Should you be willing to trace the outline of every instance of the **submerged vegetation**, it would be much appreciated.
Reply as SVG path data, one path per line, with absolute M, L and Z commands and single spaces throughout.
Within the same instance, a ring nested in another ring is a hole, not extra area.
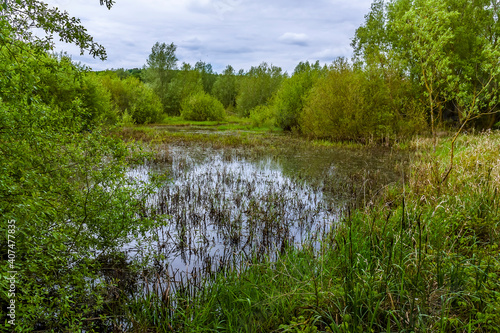
M 176 45 L 156 42 L 143 69 L 95 72 L 73 63 L 68 56 L 50 54 L 52 32 L 104 59 L 106 51 L 88 36 L 79 21 L 37 0 L 5 2 L 0 27 L 0 323 L 0 331 L 173 332 L 428 332 L 498 332 L 500 325 L 500 225 L 499 202 L 500 172 L 498 118 L 499 44 L 499 6 L 495 1 L 377 0 L 353 39 L 354 60 L 336 59 L 331 65 L 303 62 L 290 74 L 264 62 L 246 72 L 229 66 L 219 75 L 205 62 L 177 67 Z M 29 32 L 34 25 L 47 33 L 39 38 Z M 100 1 L 111 8 L 112 1 Z

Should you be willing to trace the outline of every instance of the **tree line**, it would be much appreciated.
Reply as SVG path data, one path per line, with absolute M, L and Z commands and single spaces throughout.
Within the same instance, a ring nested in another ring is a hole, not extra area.
M 184 63 L 178 68 L 175 44 L 156 43 L 140 75 L 143 81 L 161 99 L 163 115 L 181 116 L 189 98 L 199 99 L 200 93 L 211 103 L 220 102 L 226 111 L 242 117 L 249 117 L 255 126 L 275 126 L 311 137 L 344 140 L 384 139 L 429 132 L 435 135 L 439 128 L 461 130 L 468 127 L 491 128 L 498 125 L 498 84 L 500 51 L 498 42 L 499 26 L 498 17 L 500 5 L 496 0 L 449 0 L 445 1 L 425 0 L 375 0 L 363 24 L 357 29 L 352 42 L 354 56 L 352 60 L 340 58 L 325 66 L 316 63 L 300 62 L 290 76 L 279 67 L 263 63 L 248 70 L 236 72 L 229 64 L 221 74 L 215 73 L 210 65 L 200 61 L 193 66 Z M 184 117 L 202 120 L 191 111 Z

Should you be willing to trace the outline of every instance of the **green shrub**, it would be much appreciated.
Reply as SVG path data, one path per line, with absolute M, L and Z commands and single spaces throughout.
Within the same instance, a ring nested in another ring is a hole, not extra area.
M 201 121 L 225 120 L 225 112 L 224 107 L 221 102 L 214 97 L 203 92 L 199 92 L 184 100 L 182 104 L 181 113 L 181 117 L 186 120 Z
M 67 63 L 52 58 L 29 45 L 9 37 L 14 34 L 0 24 L 0 259 L 0 319 L 2 332 L 30 332 L 35 331 L 58 332 L 104 331 L 113 319 L 104 319 L 108 313 L 111 318 L 123 316 L 124 294 L 111 292 L 121 281 L 105 277 L 101 256 L 109 257 L 124 249 L 122 245 L 152 226 L 157 223 L 143 214 L 138 214 L 140 207 L 145 207 L 146 198 L 157 188 L 149 183 L 139 183 L 126 175 L 132 161 L 143 161 L 146 157 L 134 144 L 125 144 L 97 122 L 85 121 L 101 103 L 107 103 L 105 95 L 99 97 L 102 87 L 91 78 L 86 82 L 86 73 Z M 15 322 L 4 309 L 15 304 Z M 122 312 L 114 316 L 115 308 Z
M 308 135 L 316 137 L 336 139 L 347 139 L 359 137 L 363 131 L 362 127 L 366 122 L 367 119 L 363 113 L 362 107 L 363 101 L 363 97 L 361 93 L 362 83 L 362 78 L 360 73 L 356 71 L 343 59 L 339 59 L 332 66 L 327 76 L 316 83 L 307 98 L 301 118 L 301 131 Z
M 97 76 L 90 74 L 84 76 L 82 84 L 82 98 L 83 106 L 89 111 L 89 120 L 101 122 L 107 124 L 114 124 L 118 122 L 119 116 L 116 109 L 113 105 L 110 91 L 105 87 Z
M 113 104 L 122 119 L 126 116 L 131 116 L 133 121 L 138 124 L 154 123 L 161 120 L 163 108 L 160 99 L 151 88 L 143 83 L 138 79 L 134 77 L 128 77 L 122 81 L 116 74 L 112 73 L 100 77 L 103 85 L 110 91 Z
M 268 106 L 261 105 L 256 107 L 250 111 L 250 120 L 252 121 L 252 125 L 256 127 L 270 127 L 274 126 L 276 121 L 275 116 L 275 114 L 272 108 Z
M 27 65 L 36 68 L 37 84 L 37 89 L 33 91 L 35 96 L 45 104 L 60 110 L 71 108 L 76 104 L 80 104 L 80 118 L 85 127 L 89 128 L 98 123 L 102 123 L 113 124 L 117 122 L 118 117 L 112 103 L 110 94 L 108 90 L 96 76 L 91 73 L 86 72 L 73 63 L 71 59 L 64 55 L 43 55 L 40 66 L 35 65 L 32 59 L 27 60 Z
M 395 72 L 376 68 L 369 68 L 361 69 L 351 65 L 341 58 L 333 63 L 325 77 L 318 79 L 306 97 L 303 110 L 300 117 L 300 128 L 303 133 L 313 137 L 340 140 L 383 140 L 396 136 L 408 136 L 426 129 L 424 111 L 412 96 L 411 84 Z
M 312 87 L 319 77 L 325 74 L 327 68 L 321 68 L 318 61 L 312 65 L 307 62 L 305 63 L 300 63 L 296 68 L 292 77 L 284 80 L 281 86 L 274 96 L 271 104 L 275 111 L 277 125 L 284 130 L 291 130 L 299 127 L 300 114 L 303 108 L 305 98 Z

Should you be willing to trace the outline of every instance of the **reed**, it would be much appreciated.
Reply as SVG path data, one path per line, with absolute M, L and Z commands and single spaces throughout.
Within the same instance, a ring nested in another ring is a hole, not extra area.
M 177 194 L 170 192 L 168 201 L 201 200 L 207 207 L 211 222 L 194 215 L 184 220 L 183 209 L 175 210 L 171 202 L 166 213 L 180 220 L 179 226 L 203 230 L 205 224 L 217 226 L 223 236 L 240 249 L 251 239 L 247 250 L 234 252 L 225 251 L 217 257 L 205 256 L 201 265 L 191 272 L 181 272 L 168 268 L 151 273 L 143 283 L 150 288 L 127 307 L 131 331 L 240 332 L 493 332 L 500 326 L 500 229 L 498 188 L 500 184 L 500 161 L 498 157 L 500 133 L 484 133 L 476 135 L 462 135 L 456 142 L 455 165 L 446 182 L 442 182 L 442 174 L 447 171 L 450 146 L 443 141 L 434 154 L 431 141 L 417 138 L 407 145 L 418 152 L 402 180 L 403 186 L 387 185 L 381 190 L 370 189 L 375 185 L 365 173 L 351 177 L 343 188 L 359 198 L 346 206 L 335 228 L 323 229 L 298 247 L 287 234 L 286 202 L 294 202 L 294 207 L 300 211 L 301 201 L 281 196 L 289 184 L 275 192 L 264 192 L 258 202 L 237 196 L 254 186 L 250 181 L 232 190 L 234 206 L 224 205 L 220 199 L 229 192 L 220 191 L 196 197 L 201 191 L 196 185 Z M 220 171 L 217 181 L 220 185 L 238 183 L 238 177 Z M 199 245 L 187 244 L 185 248 L 207 253 L 207 244 Z M 300 222 L 307 229 L 307 216 L 298 214 Z M 337 186 L 322 184 L 323 193 Z M 230 161 L 236 157 L 227 155 L 221 158 Z M 297 184 L 289 193 L 298 191 L 301 185 Z M 238 209 L 247 212 L 246 216 L 236 213 Z

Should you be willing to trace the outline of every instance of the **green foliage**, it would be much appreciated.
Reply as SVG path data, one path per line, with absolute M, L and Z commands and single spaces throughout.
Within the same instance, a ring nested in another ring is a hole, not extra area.
M 212 92 L 214 84 L 217 78 L 217 75 L 213 71 L 211 64 L 207 64 L 201 61 L 199 61 L 194 65 L 194 70 L 195 70 L 200 73 L 201 80 L 203 88 L 204 91 L 209 94 Z
M 38 67 L 38 79 L 36 95 L 40 97 L 42 102 L 53 107 L 60 109 L 64 109 L 71 108 L 76 99 L 81 100 L 81 106 L 87 111 L 82 120 L 86 123 L 95 125 L 100 122 L 110 124 L 114 124 L 118 121 L 118 116 L 112 104 L 110 92 L 103 85 L 94 75 L 87 73 L 73 64 L 70 58 L 64 55 L 57 57 L 46 57 L 42 55 L 39 59 L 42 59 L 42 65 Z
M 299 119 L 304 105 L 304 101 L 310 90 L 319 77 L 325 76 L 326 68 L 320 68 L 319 61 L 314 64 L 304 63 L 299 63 L 296 68 L 294 73 L 291 78 L 285 79 L 279 89 L 274 96 L 271 103 L 273 109 L 276 115 L 276 122 L 279 127 L 285 130 L 291 130 L 295 128 L 299 128 Z
M 117 112 L 121 118 L 131 117 L 134 123 L 141 124 L 152 123 L 160 121 L 162 116 L 162 106 L 159 98 L 150 87 L 143 83 L 137 78 L 130 76 L 123 80 L 111 73 L 98 76 L 102 83 L 110 92 L 112 101 Z
M 251 110 L 257 106 L 266 104 L 271 97 L 279 88 L 283 80 L 286 76 L 279 67 L 274 66 L 270 66 L 266 63 L 262 63 L 257 67 L 252 67 L 241 79 L 238 86 L 238 95 L 236 101 L 238 115 L 246 117 L 249 116 Z
M 182 69 L 178 71 L 173 79 L 169 84 L 168 88 L 168 92 L 166 96 L 168 103 L 169 115 L 179 115 L 181 111 L 181 106 L 184 100 L 188 99 L 191 96 L 199 92 L 203 92 L 203 85 L 202 74 L 198 71 L 194 69 L 187 63 L 183 63 Z
M 225 108 L 229 109 L 233 109 L 236 105 L 236 98 L 238 90 L 237 87 L 237 79 L 234 68 L 232 66 L 228 65 L 221 75 L 218 76 L 213 86 L 211 94 L 216 97 L 220 101 L 221 101 Z
M 390 67 L 405 74 L 420 91 L 415 91 L 414 98 L 420 98 L 422 103 L 427 105 L 432 130 L 444 121 L 445 116 L 454 118 L 461 125 L 480 114 L 487 114 L 490 119 L 486 124 L 494 125 L 496 117 L 492 114 L 497 112 L 498 108 L 489 102 L 498 98 L 498 73 L 493 69 L 498 67 L 498 57 L 491 55 L 499 53 L 499 46 L 495 37 L 499 32 L 498 16 L 500 12 L 500 7 L 493 2 L 486 0 L 471 1 L 459 0 L 436 1 L 432 0 L 393 0 L 388 2 L 376 1 L 372 6 L 372 10 L 366 17 L 365 24 L 357 30 L 353 43 L 358 60 L 384 68 Z M 488 101 L 478 106 L 477 101 Z
M 354 69 L 344 59 L 339 59 L 334 64 L 328 74 L 325 78 L 317 82 L 307 100 L 301 120 L 302 127 L 302 132 L 307 135 L 311 135 L 317 137 L 329 137 L 333 139 L 341 139 L 357 138 L 362 134 L 365 117 L 361 107 L 363 101 L 360 93 L 362 84 L 362 76 L 360 72 Z
M 169 93 L 169 85 L 175 76 L 175 70 L 177 67 L 177 58 L 175 54 L 177 46 L 172 43 L 170 44 L 156 42 L 152 49 L 151 53 L 148 58 L 146 67 L 144 69 L 144 79 L 153 89 L 155 93 L 159 96 L 164 109 L 164 112 L 168 114 L 175 114 L 178 112 L 177 105 L 171 105 Z
M 107 315 L 113 315 L 120 302 L 110 291 L 117 282 L 106 278 L 102 275 L 100 256 L 106 256 L 119 250 L 131 237 L 144 236 L 147 229 L 157 224 L 154 220 L 138 213 L 142 206 L 146 212 L 145 199 L 156 187 L 154 180 L 150 185 L 141 184 L 125 175 L 132 160 L 142 161 L 146 156 L 137 148 L 109 136 L 98 120 L 110 97 L 96 78 L 73 66 L 67 58 L 56 59 L 45 54 L 42 50 L 13 38 L 14 31 L 1 20 L 0 29 L 0 257 L 0 305 L 4 310 L 14 299 L 16 306 L 15 326 L 9 325 L 5 311 L 0 312 L 1 329 L 23 332 L 39 330 L 54 331 L 101 331 L 113 319 L 106 319 Z M 9 280 L 15 275 L 15 296 L 9 295 Z M 7 260 L 8 254 L 15 254 L 12 261 Z
M 11 60 L 3 64 L 5 73 L 10 73 L 13 69 L 11 62 L 23 60 L 26 68 L 32 67 L 37 69 L 36 76 L 30 74 L 29 79 L 21 75 L 10 76 L 9 81 L 2 82 L 2 97 L 5 102 L 14 102 L 18 100 L 22 91 L 28 92 L 24 96 L 31 101 L 38 100 L 44 104 L 60 110 L 73 108 L 78 104 L 78 110 L 75 114 L 79 119 L 84 127 L 88 129 L 100 123 L 112 124 L 116 123 L 118 117 L 112 105 L 109 91 L 94 76 L 90 75 L 83 69 L 73 64 L 70 58 L 64 55 L 55 56 L 42 53 L 38 54 L 36 58 L 26 56 L 26 52 L 37 52 L 26 45 L 27 51 L 20 47 L 12 48 L 2 47 L 2 56 Z
M 52 50 L 54 34 L 58 36 L 60 40 L 68 43 L 72 43 L 80 47 L 81 55 L 86 49 L 93 57 L 98 57 L 105 61 L 106 57 L 106 52 L 103 46 L 95 43 L 92 36 L 88 34 L 86 30 L 81 24 L 80 19 L 71 16 L 65 11 L 60 11 L 57 7 L 51 8 L 43 1 L 35 0 L 17 0 L 15 1 L 4 1 L 2 13 L 2 21 L 8 23 L 13 30 L 18 40 L 31 43 L 47 51 Z M 110 0 L 100 0 L 101 5 L 106 4 L 107 8 L 110 9 L 114 1 Z M 34 33 L 34 29 L 38 29 L 38 33 Z
M 307 98 L 301 117 L 301 130 L 304 134 L 318 138 L 328 138 L 336 140 L 383 140 L 395 135 L 408 135 L 420 130 L 425 120 L 420 107 L 407 97 L 411 89 L 402 78 L 396 74 L 369 67 L 363 70 L 349 64 L 341 58 L 336 60 L 330 68 L 326 77 L 318 79 Z
M 273 127 L 276 121 L 275 118 L 275 113 L 273 109 L 269 106 L 259 105 L 250 111 L 249 117 L 254 127 Z
M 202 121 L 209 120 L 207 121 L 221 120 L 225 120 L 225 112 L 224 107 L 220 101 L 202 91 L 195 94 L 184 100 L 182 104 L 181 117 L 186 120 Z

